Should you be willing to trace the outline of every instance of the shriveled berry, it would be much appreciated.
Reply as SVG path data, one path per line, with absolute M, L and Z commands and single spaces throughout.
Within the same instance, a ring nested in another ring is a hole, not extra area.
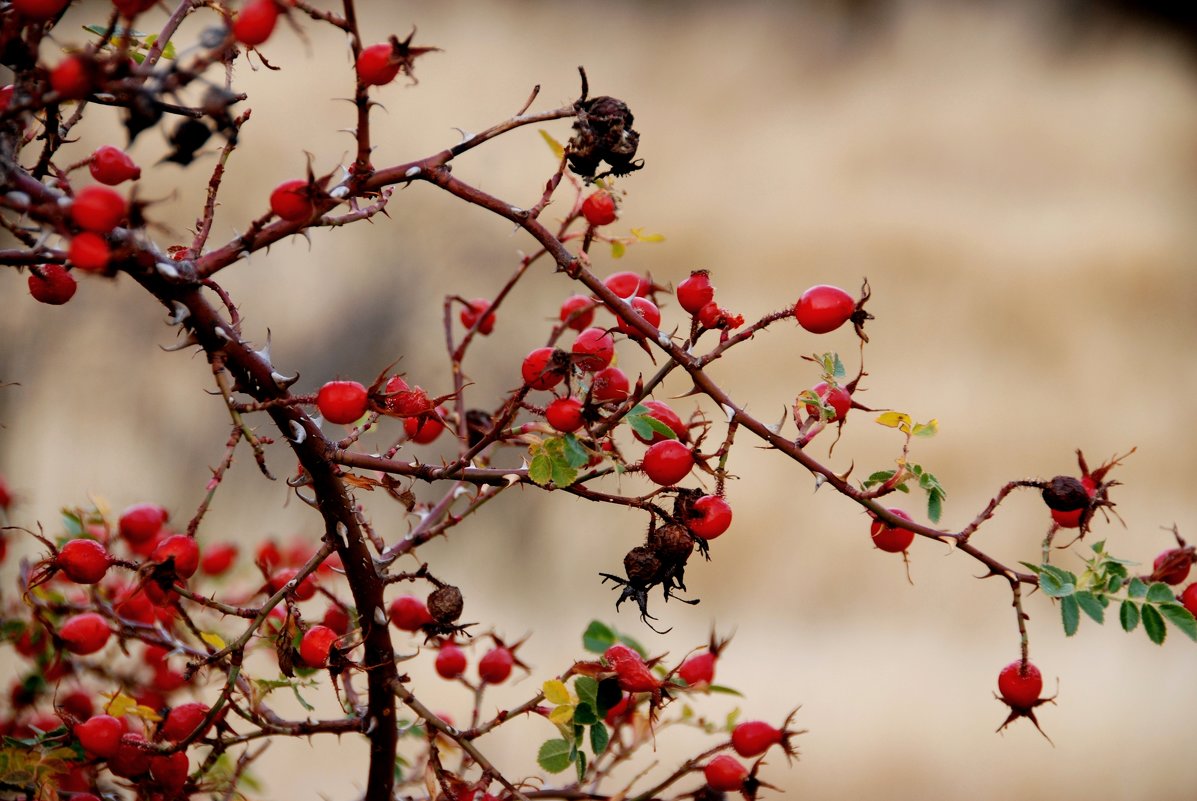
M 389 84 L 398 75 L 401 64 L 394 56 L 392 44 L 387 43 L 373 45 L 363 48 L 356 61 L 356 71 L 359 81 L 365 86 Z
M 747 721 L 737 725 L 733 730 L 731 738 L 734 750 L 742 757 L 749 758 L 758 756 L 766 752 L 770 746 L 780 743 L 783 735 L 782 731 L 763 721 Z
M 237 14 L 232 27 L 234 37 L 238 42 L 250 46 L 257 46 L 268 40 L 276 25 L 280 10 L 275 0 L 250 0 Z
M 91 175 L 100 183 L 113 186 L 128 180 L 137 180 L 141 174 L 141 170 L 125 151 L 110 145 L 105 145 L 96 149 L 92 154 L 88 165 Z
M 455 586 L 448 585 L 432 590 L 427 599 L 427 610 L 432 619 L 439 623 L 446 624 L 452 623 L 459 618 L 463 610 L 463 600 L 461 591 Z
M 582 204 L 581 211 L 588 223 L 593 226 L 600 226 L 609 224 L 617 220 L 617 209 L 615 200 L 612 194 L 604 190 L 598 190 L 586 197 Z
M 642 297 L 631 298 L 630 304 L 634 312 L 655 328 L 660 324 L 661 316 L 659 309 L 652 301 Z M 634 338 L 642 338 L 643 334 L 620 316 L 617 320 L 617 329 L 627 335 Z
M 173 742 L 177 742 L 189 737 L 200 727 L 210 710 L 208 705 L 198 702 L 188 702 L 172 708 L 161 724 L 160 733 L 164 738 Z
M 624 571 L 627 578 L 634 586 L 645 586 L 655 583 L 662 569 L 662 560 L 653 549 L 645 545 L 641 545 L 633 548 L 626 553 L 623 560 Z
M 649 446 L 643 458 L 643 470 L 650 480 L 662 486 L 672 486 L 686 477 L 694 466 L 694 454 L 688 446 L 676 440 L 665 440 Z
M 175 534 L 167 537 L 160 542 L 151 555 L 151 560 L 158 564 L 164 564 L 168 559 L 173 561 L 175 573 L 182 578 L 188 578 L 193 575 L 199 567 L 200 557 L 199 548 L 194 538 L 183 534 Z
M 695 544 L 693 537 L 685 526 L 674 524 L 666 524 L 655 528 L 651 531 L 645 544 L 650 548 L 664 561 L 672 563 L 685 563 L 694 548 Z
M 338 380 L 328 382 L 321 387 L 317 397 L 317 406 L 321 414 L 327 421 L 338 424 L 349 424 L 355 422 L 365 414 L 367 406 L 368 396 L 366 388 L 360 382 Z
M 317 668 L 326 667 L 328 660 L 331 646 L 340 637 L 334 630 L 322 625 L 314 625 L 303 634 L 299 649 L 301 658 L 310 667 Z
M 486 299 L 479 298 L 470 301 L 464 306 L 459 315 L 462 325 L 468 329 L 472 329 L 477 322 L 479 334 L 488 335 L 493 331 L 496 319 L 495 314 L 490 311 L 491 303 Z
M 510 650 L 503 646 L 497 646 L 485 654 L 478 662 L 478 673 L 480 678 L 484 683 L 493 684 L 500 684 L 510 676 L 514 663 L 514 657 Z
M 545 416 L 548 424 L 558 431 L 568 433 L 575 431 L 583 425 L 582 411 L 584 406 L 577 398 L 557 398 L 546 407 Z
M 574 361 L 582 370 L 593 372 L 607 367 L 611 362 L 614 356 L 614 341 L 610 334 L 599 328 L 592 327 L 584 330 L 578 334 L 572 346 L 572 351 L 575 357 Z
M 200 561 L 200 569 L 205 575 L 218 576 L 223 574 L 231 568 L 239 552 L 238 546 L 230 543 L 220 543 L 205 548 Z
M 144 543 L 155 538 L 161 530 L 163 525 L 168 518 L 168 513 L 166 509 L 158 505 L 149 503 L 142 503 L 128 507 L 122 514 L 119 520 L 119 532 L 122 537 L 132 544 Z
M 107 642 L 111 633 L 107 622 L 100 614 L 88 612 L 76 615 L 70 618 L 63 624 L 58 633 L 62 640 L 66 649 L 72 653 L 80 655 L 87 655 L 101 650 Z
M 560 309 L 559 318 L 562 322 L 566 323 L 567 327 L 580 331 L 590 326 L 594 318 L 595 301 L 590 297 L 583 295 L 573 295 L 563 302 Z
M 616 367 L 607 367 L 595 373 L 591 383 L 591 400 L 596 403 L 620 402 L 626 399 L 630 393 L 630 383 L 626 374 L 620 369 Z
M 68 258 L 72 265 L 79 269 L 90 272 L 103 272 L 109 264 L 111 253 L 107 240 L 101 235 L 88 231 L 84 231 L 75 235 L 71 240 L 68 252 Z
M 717 792 L 730 792 L 737 791 L 742 788 L 748 776 L 748 770 L 738 761 L 733 757 L 727 754 L 721 754 L 712 758 L 704 767 L 704 777 L 709 788 Z
M 998 678 L 999 693 L 1005 702 L 1015 710 L 1029 710 L 1037 704 L 1042 690 L 1042 677 L 1038 668 L 1031 663 L 1018 660 L 1004 667 L 1000 672 Z
M 31 269 L 28 281 L 28 285 L 31 296 L 36 300 L 47 305 L 62 305 L 68 302 L 74 295 L 77 289 L 77 283 L 64 266 L 56 263 L 50 263 L 37 266 Z
M 827 285 L 817 285 L 805 291 L 796 303 L 794 309 L 795 318 L 803 328 L 812 333 L 821 334 L 836 330 L 851 318 L 856 308 L 856 301 L 852 296 L 838 287 Z
M 1070 476 L 1056 476 L 1046 483 L 1041 493 L 1044 502 L 1050 509 L 1063 512 L 1083 510 L 1089 506 L 1091 496 L 1080 479 Z
M 125 730 L 120 720 L 107 714 L 94 715 L 74 728 L 74 734 L 84 749 L 92 755 L 105 758 L 110 757 L 118 750 L 121 738 Z
M 270 196 L 270 205 L 272 212 L 282 219 L 291 222 L 310 219 L 315 212 L 315 208 L 312 198 L 311 187 L 305 179 L 292 179 L 279 184 L 272 192 Z
M 898 527 L 892 527 L 880 520 L 875 520 L 871 526 L 870 532 L 874 545 L 881 550 L 893 553 L 903 552 L 911 545 L 915 536 L 914 532 Z M 910 515 L 903 510 L 895 508 L 887 510 L 896 516 L 908 521 L 913 521 Z
M 445 429 L 445 424 L 442 416 L 447 413 L 444 407 L 438 407 L 437 412 L 416 416 L 408 416 L 403 419 L 404 429 L 409 439 L 417 444 L 428 444 L 436 440 Z
M 694 655 L 686 659 L 676 673 L 691 686 L 702 684 L 710 684 L 714 679 L 717 655 L 708 650 Z
M 708 540 L 717 538 L 729 528 L 732 520 L 732 509 L 724 498 L 713 495 L 704 495 L 695 500 L 690 508 L 690 515 L 685 521 L 687 526 L 693 534 Z
M 643 405 L 648 411 L 648 415 L 668 427 L 676 436 L 678 440 L 686 443 L 689 439 L 689 430 L 678 414 L 666 403 L 656 400 L 643 401 Z M 638 440 L 647 444 L 656 443 L 669 439 L 664 433 L 654 431 L 651 438 L 645 438 L 633 429 L 633 436 Z
M 70 209 L 71 217 L 75 224 L 84 229 L 99 234 L 108 234 L 124 219 L 128 210 L 126 200 L 119 194 L 106 186 L 87 186 L 80 190 L 74 198 Z
M 74 539 L 67 542 L 59 551 L 55 563 L 70 580 L 79 584 L 95 584 L 105 576 L 112 561 L 112 558 L 105 547 L 97 541 L 88 539 Z
M 447 642 L 439 648 L 435 662 L 436 672 L 444 679 L 455 679 L 464 674 L 467 666 L 467 658 L 465 652 L 459 647 L 451 642 Z
M 696 270 L 691 273 L 690 277 L 679 283 L 676 289 L 676 295 L 682 308 L 692 315 L 696 315 L 702 308 L 713 301 L 715 289 L 710 280 L 708 270 Z
M 389 615 L 391 623 L 401 630 L 410 631 L 415 631 L 434 621 L 424 601 L 413 595 L 404 595 L 394 599 L 389 608 Z
M 521 374 L 524 381 L 532 390 L 544 390 L 549 389 L 561 382 L 565 376 L 567 363 L 562 352 L 550 347 L 544 347 L 533 350 L 525 357 L 521 369 Z

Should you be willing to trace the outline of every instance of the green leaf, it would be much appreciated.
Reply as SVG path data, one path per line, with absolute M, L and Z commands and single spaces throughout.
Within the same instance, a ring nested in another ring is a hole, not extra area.
M 677 439 L 676 433 L 664 423 L 651 415 L 649 409 L 642 405 L 638 404 L 625 415 L 625 419 L 637 434 L 644 439 L 652 439 L 655 433 L 668 439 Z
M 1165 619 L 1179 629 L 1191 639 L 1197 640 L 1197 621 L 1187 608 L 1177 603 L 1168 603 L 1159 605 L 1158 610 Z
M 61 513 L 62 515 L 62 523 L 66 533 L 70 538 L 74 538 L 82 536 L 84 532 L 84 527 L 83 522 L 78 510 L 70 509 L 63 509 Z
M 586 704 L 596 709 L 598 708 L 598 683 L 594 678 L 587 676 L 576 676 L 574 683 L 574 690 L 578 697 L 580 704 Z
M 538 131 L 551 150 L 556 158 L 560 159 L 564 157 L 564 147 L 550 134 L 545 129 L 541 129 Z
M 928 514 L 928 518 L 934 523 L 938 523 L 941 517 L 943 504 L 943 496 L 941 492 L 936 491 L 928 492 L 928 504 L 927 508 Z
M 1077 584 L 1077 578 L 1075 574 L 1071 572 L 1050 564 L 1043 564 L 1041 570 L 1052 575 L 1057 579 L 1060 584 Z
M 1176 598 L 1174 592 L 1168 584 L 1161 582 L 1156 582 L 1149 585 L 1146 595 L 1146 601 L 1149 603 L 1158 604 L 1175 602 Z
M 892 470 L 879 471 L 875 472 L 863 481 L 863 485 L 866 489 L 872 486 L 883 483 L 893 477 L 896 471 Z
M 573 719 L 576 723 L 586 725 L 592 725 L 596 723 L 600 720 L 594 708 L 590 704 L 584 703 L 580 703 L 575 706 Z
M 1041 575 L 1043 571 L 1039 565 L 1024 561 L 1020 561 L 1020 564 L 1030 570 L 1037 575 Z
M 571 761 L 570 756 L 572 744 L 563 739 L 555 738 L 542 743 L 538 752 L 537 761 L 541 768 L 550 773 L 559 773 L 567 769 Z
M 576 755 L 576 760 L 577 774 L 579 782 L 583 781 L 585 777 L 587 760 L 585 752 L 579 750 Z
M 611 241 L 611 254 L 613 259 L 620 259 L 626 254 L 626 246 L 621 240 L 616 239 Z
M 594 724 L 590 727 L 590 743 L 593 754 L 597 757 L 605 751 L 610 741 L 610 735 L 605 725 L 601 721 Z
M 1128 591 L 1129 598 L 1143 598 L 1147 593 L 1147 586 L 1143 581 L 1136 577 L 1130 580 Z
M 583 467 L 590 461 L 590 455 L 573 434 L 568 434 L 563 438 L 564 444 L 564 451 L 567 462 L 570 467 L 577 468 Z
M 578 471 L 566 463 L 553 462 L 552 467 L 552 480 L 554 485 L 562 488 L 570 486 L 577 479 Z
M 1050 597 L 1057 598 L 1063 598 L 1071 596 L 1075 591 L 1075 585 L 1071 583 L 1063 583 L 1058 576 L 1058 575 L 1045 569 L 1039 576 L 1039 584 L 1042 591 Z
M 545 486 L 552 480 L 553 466 L 552 459 L 543 451 L 534 456 L 529 466 L 529 477 L 532 481 L 541 486 Z
M 928 438 L 933 436 L 938 433 L 938 422 L 935 418 L 925 423 L 919 423 L 914 426 L 912 430 L 912 436 Z
M 1098 624 L 1104 623 L 1104 607 L 1097 597 L 1090 591 L 1079 591 L 1074 596 L 1082 611 L 1083 611 Z
M 733 688 L 722 685 L 712 684 L 707 687 L 707 691 L 712 693 L 732 695 L 738 697 L 745 697 L 743 693 Z
M 1135 602 L 1128 599 L 1121 602 L 1120 610 L 1120 622 L 1125 632 L 1131 632 L 1137 627 L 1140 619 L 1139 607 Z
M 1124 584 L 1124 577 L 1116 575 L 1110 575 L 1107 580 L 1105 588 L 1106 593 L 1112 594 L 1118 592 Z
M 1069 595 L 1061 598 L 1061 613 L 1066 636 L 1073 636 L 1076 632 L 1079 626 L 1079 605 L 1074 595 Z
M 1166 637 L 1166 628 L 1164 620 L 1159 611 L 1153 606 L 1145 604 L 1142 608 L 1142 620 L 1145 631 L 1147 635 L 1152 642 L 1158 645 L 1162 645 Z
M 602 654 L 612 645 L 616 642 L 616 634 L 609 626 L 597 620 L 592 620 L 583 634 L 583 647 L 588 651 L 593 653 Z M 579 697 L 582 697 L 581 690 L 575 681 L 575 688 L 579 693 Z M 578 679 L 580 683 L 582 677 Z

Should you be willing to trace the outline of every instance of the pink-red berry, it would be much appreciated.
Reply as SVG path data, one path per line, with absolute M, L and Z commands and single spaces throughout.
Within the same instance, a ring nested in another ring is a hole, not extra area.
M 643 470 L 650 480 L 662 486 L 672 486 L 685 478 L 694 467 L 694 458 L 692 450 L 685 444 L 677 440 L 664 440 L 649 446 L 643 458 Z
M 830 419 L 834 421 L 843 421 L 851 407 L 852 402 L 850 393 L 843 387 L 837 386 L 830 388 L 826 382 L 819 382 L 811 390 L 828 406 L 833 410 L 834 414 Z M 807 414 L 818 417 L 820 410 L 816 405 L 809 402 L 806 406 Z
M 68 251 L 68 259 L 75 268 L 90 272 L 101 272 L 106 269 L 110 261 L 111 253 L 107 240 L 101 235 L 87 231 L 76 234 L 71 240 Z
M 404 595 L 394 599 L 389 608 L 389 615 L 391 623 L 401 630 L 410 631 L 416 631 L 433 620 L 424 600 L 414 595 Z
M 544 347 L 533 350 L 525 357 L 521 369 L 521 374 L 524 381 L 532 390 L 547 390 L 560 383 L 565 377 L 565 361 L 559 351 L 550 347 Z
M 173 560 L 174 570 L 177 576 L 185 579 L 191 577 L 199 567 L 200 557 L 199 548 L 194 538 L 183 534 L 175 534 L 162 539 L 152 553 L 150 559 L 157 564 L 164 564 L 169 560 Z
M 1197 616 L 1197 582 L 1194 582 L 1184 589 L 1180 595 L 1179 600 L 1190 613 Z
M 559 314 L 559 319 L 572 329 L 580 331 L 590 326 L 594 318 L 595 301 L 590 297 L 583 295 L 573 295 L 562 303 Z
M 711 283 L 708 270 L 698 270 L 692 272 L 690 277 L 679 283 L 676 289 L 676 295 L 682 308 L 692 315 L 696 315 L 702 308 L 713 301 L 715 289 Z
M 630 383 L 626 374 L 620 369 L 616 367 L 607 367 L 595 373 L 591 383 L 590 397 L 594 403 L 622 402 L 630 395 Z
M 159 533 L 168 517 L 168 513 L 166 509 L 158 505 L 149 503 L 142 503 L 128 507 L 121 515 L 118 523 L 120 536 L 132 544 L 139 544 L 153 540 Z
M 717 658 L 716 654 L 708 650 L 694 655 L 686 659 L 678 670 L 678 674 L 688 685 L 693 686 L 700 684 L 711 684 L 714 679 Z
M 598 190 L 586 197 L 582 204 L 581 211 L 588 223 L 593 226 L 602 226 L 614 222 L 617 218 L 617 209 L 615 200 L 611 193 L 604 190 Z
M 99 234 L 108 234 L 125 218 L 128 210 L 126 200 L 119 194 L 107 186 L 86 186 L 77 193 L 71 205 L 70 213 L 75 224 L 87 231 Z
M 732 509 L 724 498 L 714 495 L 704 495 L 695 500 L 691 507 L 690 515 L 685 522 L 690 531 L 697 536 L 710 540 L 718 537 L 729 528 L 732 520 Z
M 1029 662 L 1018 660 L 1007 665 L 1000 672 L 998 678 L 998 686 L 1001 697 L 1012 708 L 1018 710 L 1029 710 L 1037 704 L 1042 690 L 1042 677 L 1038 668 Z
M 299 648 L 301 658 L 309 666 L 315 668 L 326 667 L 332 644 L 339 638 L 338 634 L 330 628 L 322 625 L 315 625 L 308 629 L 303 636 Z
M 160 725 L 160 733 L 164 738 L 173 742 L 178 742 L 192 735 L 200 726 L 210 711 L 210 706 L 199 702 L 188 702 L 172 708 Z
M 467 666 L 467 659 L 463 649 L 448 641 L 439 648 L 435 662 L 436 672 L 444 679 L 454 679 L 464 674 Z
M 514 657 L 510 650 L 503 646 L 497 646 L 485 654 L 478 662 L 478 673 L 480 678 L 484 683 L 493 684 L 500 684 L 510 676 L 514 663 Z
M 268 40 L 276 26 L 280 10 L 275 0 L 251 0 L 241 8 L 235 17 L 232 28 L 235 40 L 245 45 L 256 46 Z
M 200 563 L 200 569 L 205 575 L 216 576 L 222 575 L 231 568 L 239 552 L 238 546 L 230 543 L 220 543 L 207 547 L 203 552 Z
M 580 428 L 584 422 L 582 414 L 583 406 L 581 402 L 575 398 L 557 398 L 546 407 L 545 414 L 546 419 L 550 426 L 563 433 L 570 433 Z
M 89 170 L 95 180 L 105 185 L 117 185 L 128 180 L 135 180 L 140 178 L 141 170 L 124 150 L 105 144 L 94 151 L 89 162 Z
M 80 55 L 73 55 L 65 58 L 52 69 L 49 78 L 51 86 L 63 99 L 79 99 L 85 97 L 93 88 L 93 66 L 90 60 Z
M 652 301 L 642 297 L 633 297 L 629 303 L 634 312 L 655 328 L 660 324 L 661 316 L 659 309 Z M 627 335 L 634 338 L 640 338 L 644 335 L 630 323 L 620 316 L 617 320 L 617 329 Z
M 634 296 L 646 297 L 651 289 L 651 283 L 647 277 L 630 271 L 624 271 L 613 274 L 604 280 L 604 285 L 617 296 L 623 299 L 629 299 Z
M 270 205 L 272 212 L 282 219 L 291 222 L 310 219 L 315 211 L 311 187 L 305 179 L 292 179 L 281 183 L 275 187 L 270 196 Z
M 369 397 L 366 388 L 358 382 L 338 380 L 327 382 L 320 390 L 317 397 L 317 406 L 321 414 L 327 421 L 338 424 L 349 424 L 355 422 L 365 414 Z
M 64 266 L 56 263 L 50 263 L 37 266 L 31 269 L 28 279 L 28 285 L 31 296 L 39 302 L 50 305 L 62 305 L 68 302 L 74 295 L 77 290 L 77 283 Z
M 733 731 L 731 738 L 734 750 L 742 757 L 749 758 L 758 756 L 766 752 L 770 746 L 781 743 L 784 732 L 763 721 L 747 721 L 737 725 Z
M 794 313 L 799 324 L 808 331 L 818 334 L 834 331 L 850 319 L 856 308 L 856 302 L 851 295 L 838 287 L 827 285 L 817 285 L 805 291 L 795 304 Z
M 488 335 L 492 332 L 496 321 L 495 314 L 489 310 L 491 305 L 488 300 L 479 298 L 470 301 L 464 306 L 459 315 L 462 325 L 469 329 L 473 328 L 476 323 L 478 324 L 477 330 L 479 334 Z
M 69 541 L 59 550 L 55 563 L 70 580 L 79 584 L 96 584 L 106 575 L 112 561 L 112 557 L 101 543 L 88 539 L 74 539 Z
M 1164 551 L 1157 556 L 1153 563 L 1153 572 L 1158 575 L 1159 580 L 1171 585 L 1178 585 L 1184 582 L 1189 575 L 1192 564 L 1192 558 L 1189 551 L 1178 548 Z
M 870 531 L 874 545 L 881 550 L 893 553 L 904 552 L 913 542 L 915 535 L 912 531 L 898 527 L 892 527 L 880 520 L 873 520 Z M 903 510 L 895 508 L 887 510 L 896 516 L 908 521 L 913 521 L 910 515 Z
M 289 583 L 296 579 L 301 569 L 297 567 L 285 567 L 277 570 L 270 576 L 267 585 L 272 594 L 280 591 Z M 298 601 L 305 601 L 314 597 L 317 588 L 316 583 L 312 576 L 308 575 L 298 582 L 291 591 L 291 595 Z
M 401 64 L 394 56 L 392 44 L 387 43 L 373 45 L 363 48 L 356 61 L 356 71 L 359 81 L 365 86 L 389 84 L 398 75 Z
M 704 767 L 704 777 L 709 788 L 717 792 L 732 792 L 740 790 L 748 776 L 748 770 L 738 761 L 733 757 L 727 754 L 721 754 L 712 758 Z
M 572 345 L 572 351 L 575 357 L 574 362 L 580 369 L 590 372 L 601 370 L 610 364 L 614 356 L 614 341 L 610 334 L 599 328 L 591 327 L 580 332 Z
M 74 727 L 74 735 L 86 751 L 92 755 L 105 758 L 110 757 L 116 753 L 120 745 L 120 741 L 125 729 L 120 720 L 107 714 L 100 714 L 93 716 Z
M 445 429 L 445 424 L 442 416 L 447 413 L 444 407 L 438 407 L 437 413 L 418 416 L 410 416 L 403 419 L 404 430 L 410 440 L 417 444 L 428 444 L 436 440 Z
M 169 793 L 177 794 L 182 790 L 186 783 L 190 769 L 189 759 L 185 751 L 180 751 L 167 755 L 152 755 L 149 764 L 149 773 L 158 785 Z
M 99 614 L 90 612 L 78 614 L 68 619 L 62 626 L 58 632 L 67 651 L 79 655 L 88 655 L 101 650 L 106 644 L 111 634 L 107 621 Z

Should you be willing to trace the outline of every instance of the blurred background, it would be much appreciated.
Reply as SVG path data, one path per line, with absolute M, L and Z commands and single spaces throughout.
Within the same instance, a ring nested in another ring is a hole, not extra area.
M 940 420 L 940 436 L 916 443 L 913 458 L 938 475 L 949 493 L 943 525 L 961 528 L 1007 480 L 1076 473 L 1076 447 L 1094 464 L 1137 445 L 1113 494 L 1125 524 L 1098 522 L 1093 535 L 1117 555 L 1146 564 L 1173 542 L 1165 526 L 1197 538 L 1191 486 L 1197 467 L 1192 426 L 1197 287 L 1197 85 L 1190 11 L 1163 4 L 1061 2 L 361 3 L 362 25 L 374 42 L 418 28 L 415 43 L 444 49 L 417 62 L 418 86 L 399 81 L 377 92 L 375 165 L 424 157 L 515 113 L 538 84 L 537 111 L 575 100 L 578 64 L 586 66 L 593 94 L 615 94 L 633 108 L 646 169 L 616 182 L 626 196 L 611 234 L 641 227 L 666 241 L 634 246 L 621 261 L 596 248 L 596 271 L 648 270 L 659 283 L 675 284 L 698 267 L 711 269 L 722 303 L 752 319 L 790 304 L 811 284 L 873 285 L 863 403 Z M 1192 643 L 1173 630 L 1164 648 L 1086 619 L 1070 641 L 1046 597 L 1029 597 L 1031 653 L 1059 702 L 1038 712 L 1054 748 L 1024 720 L 995 735 L 1007 709 L 993 697 L 998 670 L 1019 655 L 1007 585 L 978 579 L 978 564 L 922 540 L 911 547 L 910 586 L 900 558 L 871 548 L 863 514 L 744 435 L 732 458 L 734 526 L 686 576 L 698 606 L 654 605 L 667 636 L 655 635 L 597 579 L 643 538 L 643 517 L 532 490 L 512 491 L 418 556 L 465 590 L 466 616 L 512 640 L 533 633 L 521 652 L 533 676 L 488 693 L 488 709 L 519 702 L 581 654 L 580 632 L 596 617 L 677 658 L 716 632 L 736 635 L 716 677 L 747 697 L 711 696 L 695 704 L 717 720 L 733 709 L 777 723 L 797 704 L 802 761 L 789 770 L 774 756 L 761 775 L 796 798 L 1192 799 L 1197 775 L 1188 740 L 1197 704 Z M 159 350 L 175 341 L 161 309 L 130 281 L 85 280 L 70 305 L 46 308 L 28 297 L 24 274 L 0 273 L 0 469 L 18 498 L 11 522 L 57 531 L 57 508 L 103 497 L 116 511 L 139 500 L 165 504 L 180 522 L 191 516 L 224 449 L 228 425 L 202 357 Z M 396 192 L 386 218 L 279 244 L 218 276 L 240 306 L 248 339 L 272 338 L 275 363 L 309 392 L 336 376 L 368 382 L 396 358 L 410 380 L 438 394 L 450 390 L 441 323 L 443 296 L 491 297 L 532 241 L 490 215 L 417 184 Z M 211 242 L 219 245 L 266 209 L 270 188 L 312 167 L 326 173 L 351 157 L 350 67 L 343 39 L 304 20 L 301 35 L 283 25 L 263 50 L 279 74 L 243 59 L 235 77 L 254 113 L 230 162 Z M 837 348 L 853 372 L 860 358 L 850 330 L 817 338 L 783 323 L 715 365 L 713 372 L 738 400 L 772 420 L 819 377 L 801 355 Z M 495 335 L 477 342 L 467 363 L 473 405 L 487 406 L 516 384 L 522 355 L 542 342 L 570 283 L 540 264 L 500 313 Z M 241 454 L 200 530 L 205 541 L 319 536 L 318 520 Z M 351 737 L 275 744 L 261 770 L 271 799 L 351 799 L 366 749 Z M 532 126 L 459 158 L 454 174 L 519 206 L 533 205 L 555 161 Z M 162 244 L 189 242 L 214 157 L 148 170 L 139 187 Z M 1037 559 L 1049 518 L 1039 498 L 1014 495 L 974 541 L 1008 563 Z M 832 456 L 818 439 L 812 452 L 858 477 L 893 464 L 901 438 L 855 411 Z M 535 746 L 554 732 L 539 718 L 505 727 L 479 744 L 508 775 L 532 773 Z M 95 107 L 73 154 L 125 141 L 115 111 Z M 713 740 L 673 731 L 658 740 L 656 776 Z M 399 538 L 409 525 L 394 502 L 361 495 L 384 537 Z M 434 681 L 432 703 L 460 720 L 469 715 L 466 691 Z M 72 41 L 108 4 L 83 4 L 59 28 L 58 45 Z M 146 168 L 166 153 L 165 139 L 150 132 L 130 152 Z M 625 345 L 620 364 L 632 375 L 653 366 Z M 196 18 L 175 40 L 183 49 L 206 23 Z M 282 476 L 293 461 L 276 448 L 270 464 Z M 657 397 L 681 396 L 690 385 L 674 380 Z M 925 520 L 922 497 L 897 500 Z M 567 190 L 542 219 L 566 213 Z M 391 427 L 366 445 L 382 449 L 395 434 Z M 681 324 L 684 312 L 670 303 L 664 320 Z M 16 560 L 9 557 L 2 586 L 12 587 Z M 544 126 L 564 142 L 568 122 Z M 623 491 L 644 492 L 642 479 L 627 479 Z M 14 539 L 17 556 L 36 550 Z

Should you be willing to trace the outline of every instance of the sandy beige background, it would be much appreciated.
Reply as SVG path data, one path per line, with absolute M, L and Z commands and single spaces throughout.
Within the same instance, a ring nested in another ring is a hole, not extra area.
M 1077 446 L 1095 461 L 1138 445 L 1115 496 L 1126 525 L 1097 526 L 1117 554 L 1147 562 L 1169 543 L 1163 525 L 1197 537 L 1191 490 L 1197 466 L 1192 431 L 1197 172 L 1197 70 L 1178 42 L 1119 23 L 1086 28 L 1032 4 L 897 3 L 863 25 L 831 4 L 446 3 L 362 4 L 373 38 L 419 26 L 417 41 L 445 48 L 419 62 L 419 86 L 382 89 L 375 130 L 378 165 L 419 158 L 515 112 L 536 83 L 545 109 L 576 97 L 576 65 L 587 66 L 594 91 L 623 97 L 635 112 L 647 169 L 618 183 L 628 193 L 617 230 L 635 226 L 666 234 L 666 243 L 634 248 L 621 263 L 599 254 L 598 270 L 649 269 L 660 282 L 678 282 L 697 266 L 713 269 L 721 299 L 751 317 L 782 307 L 813 282 L 854 286 L 867 274 L 874 288 L 866 402 L 940 420 L 942 433 L 914 455 L 939 475 L 950 493 L 944 524 L 962 526 L 1006 480 L 1071 472 Z M 1005 708 L 992 697 L 997 670 L 1018 654 L 1005 585 L 975 580 L 976 565 L 922 542 L 913 546 L 910 587 L 898 559 L 870 548 L 863 516 L 784 461 L 745 442 L 734 458 L 736 526 L 687 577 L 700 606 L 656 608 L 673 633 L 655 638 L 597 582 L 642 535 L 642 518 L 524 490 L 419 554 L 466 589 L 467 615 L 512 638 L 535 632 L 523 653 L 535 676 L 494 692 L 494 704 L 518 702 L 580 652 L 578 633 L 596 616 L 644 637 L 654 650 L 682 654 L 714 628 L 737 633 L 718 678 L 748 692 L 743 712 L 775 720 L 801 702 L 802 762 L 788 772 L 777 759 L 764 774 L 795 798 L 1192 799 L 1197 789 L 1190 737 L 1197 704 L 1192 643 L 1177 635 L 1164 648 L 1087 621 L 1069 642 L 1047 598 L 1030 599 L 1032 654 L 1060 699 L 1040 715 L 1055 748 L 1022 723 L 996 736 Z M 54 526 L 56 507 L 100 494 L 116 507 L 152 498 L 187 518 L 224 446 L 226 423 L 202 358 L 159 351 L 175 335 L 132 281 L 85 281 L 68 307 L 42 308 L 27 296 L 24 276 L 0 271 L 0 379 L 13 385 L 0 394 L 0 469 L 21 497 L 16 521 Z M 395 358 L 424 387 L 446 391 L 439 299 L 494 293 L 529 242 L 506 224 L 416 185 L 396 194 L 387 219 L 278 246 L 221 276 L 258 341 L 272 328 L 276 363 L 310 390 L 336 375 L 368 380 Z M 281 76 L 241 64 L 237 78 L 255 112 L 231 165 L 213 242 L 265 209 L 269 187 L 303 172 L 306 152 L 327 171 L 350 152 L 349 84 L 345 47 L 337 36 L 305 24 L 307 42 L 283 28 L 265 49 Z M 783 324 L 714 369 L 739 399 L 772 418 L 816 377 L 800 354 L 835 347 L 857 363 L 848 332 L 815 339 Z M 568 282 L 541 269 L 467 365 L 480 403 L 511 386 L 521 355 L 541 340 Z M 314 516 L 241 458 L 205 523 L 205 539 L 316 535 Z M 266 798 L 352 799 L 364 749 L 350 737 L 275 745 Z M 543 141 L 529 128 L 460 159 L 455 174 L 519 205 L 531 205 L 553 165 Z M 212 158 L 185 169 L 150 170 L 141 185 L 165 243 L 187 240 Z M 1031 495 L 1013 498 L 977 539 L 1004 560 L 1035 559 L 1047 519 L 1041 503 Z M 864 471 L 886 466 L 898 440 L 856 413 L 831 463 Z M 498 764 L 519 776 L 552 727 L 532 720 L 480 743 Z M 100 108 L 78 154 L 120 136 L 115 114 Z M 399 537 L 407 524 L 382 498 L 364 498 L 385 534 Z M 665 736 L 655 757 L 666 767 L 707 740 Z M 449 688 L 435 703 L 460 718 L 468 709 L 465 694 Z M 164 148 L 150 133 L 132 151 L 147 166 Z M 719 717 L 736 703 L 722 696 L 701 705 Z M 291 460 L 277 452 L 271 464 L 286 473 Z M 623 366 L 648 369 L 631 351 Z

